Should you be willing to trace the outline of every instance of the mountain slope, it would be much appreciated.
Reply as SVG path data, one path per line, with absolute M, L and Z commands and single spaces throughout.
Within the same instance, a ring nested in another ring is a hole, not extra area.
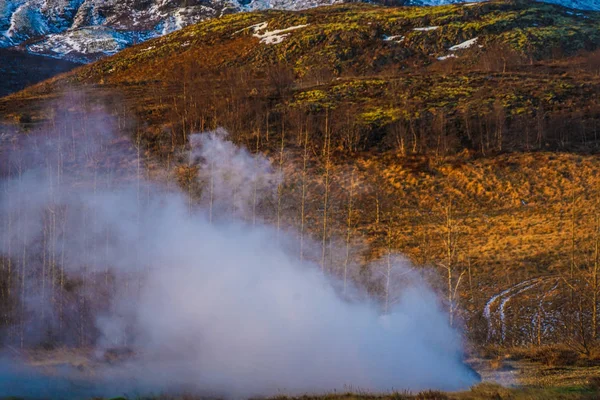
M 99 59 L 104 56 L 113 54 L 133 44 L 171 32 L 202 20 L 236 12 L 276 9 L 283 10 L 300 10 L 318 6 L 340 3 L 348 0 L 187 0 L 0 0 L 0 47 L 19 46 L 27 52 L 55 57 L 83 63 Z M 600 10 L 600 0 L 549 0 L 548 2 L 576 9 L 587 10 Z M 419 5 L 438 5 L 458 3 L 454 0 L 372 0 L 373 3 Z
M 234 12 L 275 8 L 290 9 L 300 9 L 334 3 L 340 0 L 268 1 L 206 0 L 125 0 L 0 0 L 0 48 L 21 45 L 29 52 L 81 62 L 87 62 L 103 56 L 112 54 L 130 45 L 168 33 L 207 18 L 212 18 Z
M 359 243 L 361 252 L 351 255 L 353 260 L 369 260 L 397 249 L 418 265 L 431 266 L 446 275 L 449 269 L 454 283 L 463 275 L 457 296 L 472 338 L 481 343 L 519 344 L 563 342 L 569 321 L 562 312 L 569 289 L 560 278 L 586 292 L 597 229 L 600 165 L 600 13 L 580 13 L 550 4 L 521 1 L 496 1 L 482 4 L 387 8 L 363 4 L 339 5 L 296 12 L 270 11 L 225 15 L 143 43 L 0 100 L 3 132 L 53 132 L 68 138 L 69 147 L 82 135 L 90 135 L 86 113 L 105 109 L 117 133 L 131 137 L 137 150 L 100 166 L 118 177 L 127 169 L 183 186 L 193 202 L 202 198 L 196 171 L 183 152 L 191 134 L 225 126 L 232 141 L 267 155 L 287 176 L 278 193 L 279 197 L 256 208 L 267 221 L 280 216 L 282 226 L 300 227 L 323 243 L 348 240 Z M 81 162 L 96 164 L 96 160 L 65 152 L 65 168 L 77 171 Z M 488 320 L 485 307 L 497 294 L 514 287 L 515 295 L 494 303 Z M 573 283 L 567 278 L 574 259 L 580 279 Z M 519 293 L 519 284 L 532 279 L 540 284 Z M 149 167 L 141 173 L 139 158 L 147 158 Z M 541 317 L 549 329 L 542 331 L 535 328 Z M 589 298 L 579 303 L 588 311 Z M 332 260 L 343 255 L 326 253 Z M 590 334 L 588 323 L 581 329 Z
M 288 96 L 286 107 L 319 111 L 326 109 L 363 106 L 361 112 L 352 116 L 367 129 L 382 131 L 389 125 L 412 117 L 403 110 L 447 110 L 450 118 L 458 118 L 458 112 L 503 108 L 507 115 L 517 119 L 535 115 L 537 109 L 543 104 L 547 118 L 577 105 L 582 111 L 595 105 L 597 60 L 594 52 L 600 45 L 600 13 L 586 12 L 583 18 L 566 9 L 552 5 L 522 1 L 504 2 L 499 1 L 472 5 L 454 5 L 434 7 L 389 8 L 367 5 L 346 5 L 295 12 L 272 11 L 236 14 L 204 22 L 125 50 L 117 54 L 31 89 L 22 96 L 51 91 L 70 85 L 104 85 L 108 87 L 153 86 L 169 92 L 186 80 L 202 83 L 204 93 L 221 84 L 228 74 L 244 73 L 247 85 L 260 96 L 271 96 L 270 89 L 275 86 L 278 96 Z M 595 118 L 595 114 L 587 113 L 585 118 Z M 8 98 L 3 104 L 9 106 L 12 100 Z

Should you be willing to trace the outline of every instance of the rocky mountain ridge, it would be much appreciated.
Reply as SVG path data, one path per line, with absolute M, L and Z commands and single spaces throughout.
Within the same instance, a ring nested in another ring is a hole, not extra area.
M 339 2 L 339 0 L 305 0 L 301 1 L 263 0 L 254 1 L 232 0 L 27 0 L 0 0 L 0 47 L 9 47 L 18 46 L 22 51 L 84 63 L 115 53 L 129 46 L 154 37 L 160 36 L 205 19 L 217 17 L 229 13 L 275 8 L 282 9 L 300 9 Z
M 16 47 L 25 52 L 82 63 L 94 61 L 107 55 L 111 55 L 137 43 L 172 32 L 205 19 L 217 17 L 230 13 L 273 9 L 284 10 L 298 10 L 344 2 L 349 0 L 0 0 L 0 48 Z M 583 10 L 600 10 L 600 0 L 548 0 L 548 2 Z M 461 2 L 456 0 L 379 0 L 366 2 L 374 2 L 389 5 L 437 5 Z

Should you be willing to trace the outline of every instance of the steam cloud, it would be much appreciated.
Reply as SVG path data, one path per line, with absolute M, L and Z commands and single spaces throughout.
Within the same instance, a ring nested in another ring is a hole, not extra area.
M 98 362 L 90 372 L 68 368 L 48 370 L 30 367 L 10 357 L 0 362 L 0 393 L 18 396 L 101 396 L 171 392 L 187 392 L 231 397 L 310 393 L 354 389 L 376 391 L 466 388 L 475 382 L 475 376 L 461 361 L 462 344 L 459 334 L 450 327 L 434 293 L 403 263 L 394 266 L 412 278 L 385 316 L 376 301 L 340 294 L 337 279 L 322 272 L 319 266 L 289 250 L 295 239 L 293 233 L 281 233 L 264 221 L 250 222 L 249 214 L 256 203 L 272 197 L 281 178 L 262 155 L 254 155 L 228 141 L 223 130 L 191 136 L 190 161 L 198 166 L 198 180 L 203 186 L 201 206 L 191 206 L 186 194 L 153 182 L 116 177 L 116 168 L 109 174 L 105 165 L 127 152 L 129 159 L 136 149 L 121 150 L 118 140 L 105 133 L 111 128 L 99 124 L 87 138 L 43 138 L 10 151 L 6 159 L 13 167 L 3 185 L 0 216 L 5 224 L 10 220 L 11 230 L 3 229 L 0 239 L 1 254 L 12 259 L 14 268 L 23 270 L 23 279 L 14 283 L 25 320 L 15 321 L 13 332 L 21 330 L 26 344 L 37 345 L 47 336 L 66 345 L 79 346 L 82 330 L 100 358 L 108 348 L 133 348 L 132 356 L 113 364 Z M 59 176 L 59 166 L 69 162 L 87 163 L 87 170 Z M 50 282 L 60 280 L 72 282 L 68 290 Z M 43 235 L 50 225 L 54 235 Z M 136 165 L 125 166 L 135 172 Z

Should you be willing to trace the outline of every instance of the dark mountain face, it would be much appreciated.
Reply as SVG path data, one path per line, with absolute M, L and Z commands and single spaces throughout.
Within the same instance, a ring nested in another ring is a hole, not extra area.
M 52 77 L 58 74 L 69 71 L 79 65 L 65 60 L 53 59 L 25 53 L 10 49 L 0 49 L 0 75 L 2 78 L 0 85 L 0 97 L 5 96 L 9 94 L 23 89 L 31 85 Z

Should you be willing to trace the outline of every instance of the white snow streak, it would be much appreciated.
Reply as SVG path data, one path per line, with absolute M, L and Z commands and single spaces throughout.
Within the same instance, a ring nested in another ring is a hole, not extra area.
M 454 51 L 459 50 L 470 48 L 473 45 L 477 43 L 478 37 L 475 37 L 475 38 L 468 40 L 459 44 L 453 46 L 449 48 L 450 51 Z
M 494 328 L 492 318 L 492 308 L 499 300 L 499 303 L 496 311 L 498 314 L 500 325 L 500 331 L 502 338 L 504 338 L 506 327 L 506 319 L 505 310 L 507 305 L 513 298 L 550 280 L 556 279 L 556 277 L 539 277 L 522 281 L 499 293 L 491 297 L 486 304 L 484 308 L 483 315 L 487 321 L 488 325 L 488 339 L 497 331 Z
M 447 55 L 438 57 L 436 58 L 440 61 L 443 61 L 447 59 L 454 58 L 459 58 L 454 54 L 449 54 Z
M 263 22 L 249 27 L 249 29 L 253 29 L 253 36 L 259 38 L 260 42 L 268 45 L 281 43 L 289 34 L 288 32 L 306 27 L 309 25 L 307 24 L 303 25 L 299 25 L 279 30 L 267 31 L 268 22 Z
M 430 26 L 426 27 L 421 27 L 413 28 L 413 31 L 429 31 L 436 30 L 440 27 L 438 26 Z
M 385 35 L 383 39 L 384 41 L 400 43 L 404 41 L 405 37 L 406 36 L 399 35 L 389 36 Z

